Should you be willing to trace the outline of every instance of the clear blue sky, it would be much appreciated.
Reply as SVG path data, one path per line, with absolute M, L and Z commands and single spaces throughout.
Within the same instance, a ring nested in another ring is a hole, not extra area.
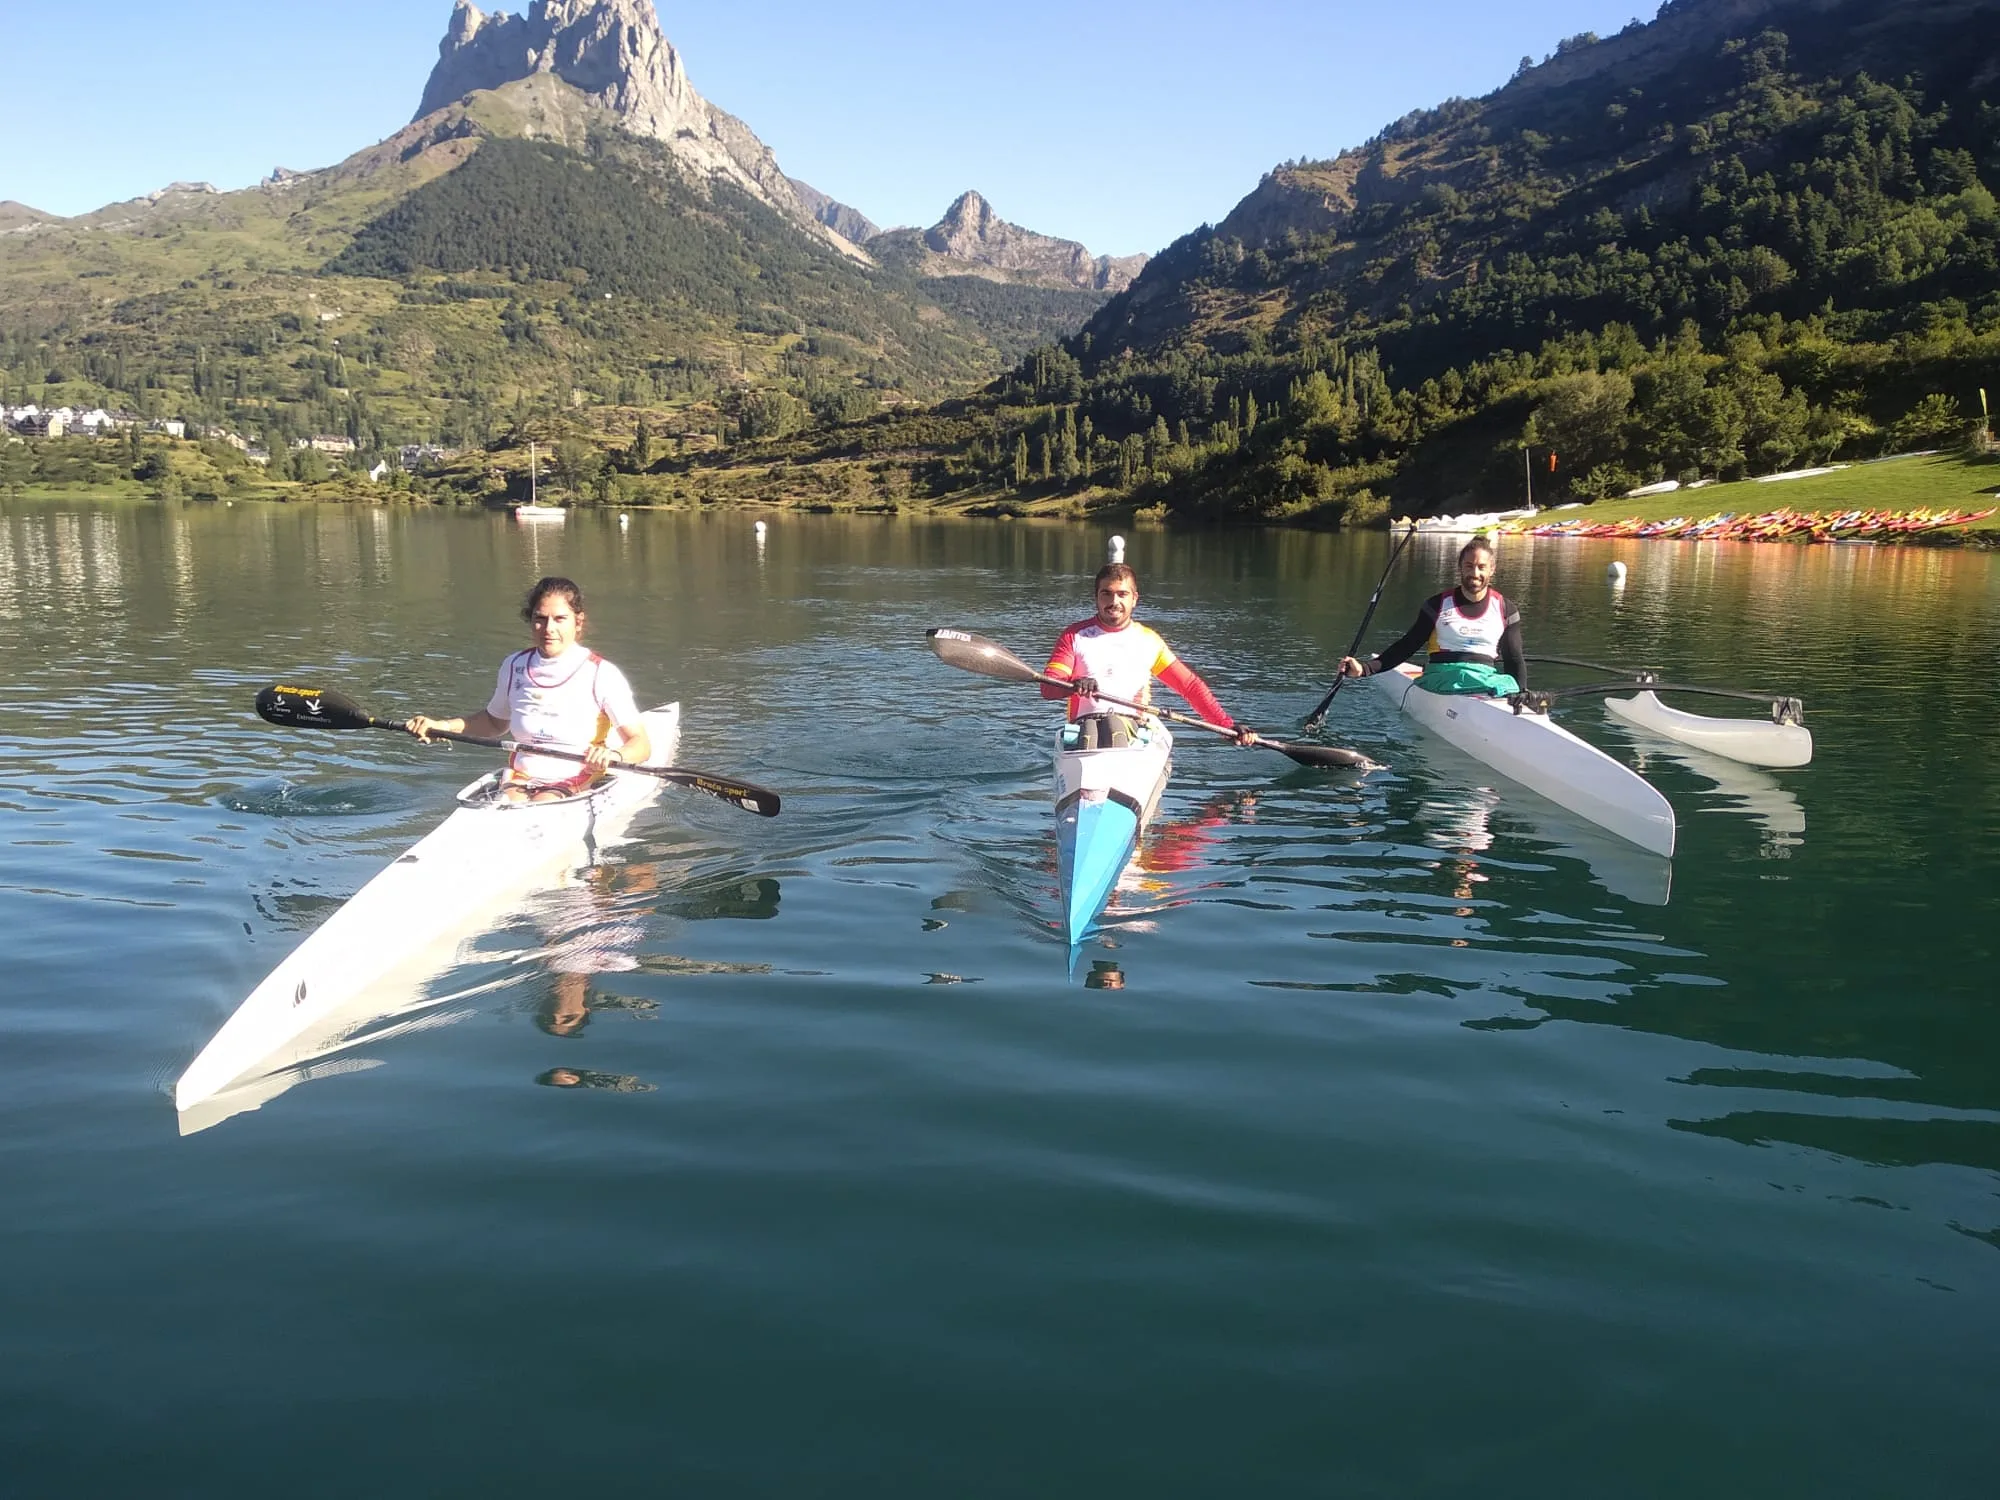
M 1007 219 L 1114 254 L 1156 250 L 1201 222 L 1219 219 L 1280 159 L 1333 156 L 1409 110 L 1499 87 L 1525 53 L 1541 59 L 1561 38 L 1590 29 L 1606 35 L 1658 9 L 1652 0 L 1100 0 L 1095 6 L 1032 0 L 978 7 L 896 0 L 851 7 L 792 0 L 691 5 L 655 0 L 697 90 L 750 124 L 789 171 L 885 224 L 932 224 L 960 190 L 977 187 Z M 9 4 L 0 34 L 0 98 L 7 100 L 8 149 L 0 159 L 0 197 L 69 216 L 185 179 L 244 188 L 280 165 L 301 170 L 329 165 L 402 127 L 415 109 L 451 10 L 451 0 L 343 0 L 313 7 L 207 0 L 178 5 L 102 0 L 86 12 L 51 4 Z

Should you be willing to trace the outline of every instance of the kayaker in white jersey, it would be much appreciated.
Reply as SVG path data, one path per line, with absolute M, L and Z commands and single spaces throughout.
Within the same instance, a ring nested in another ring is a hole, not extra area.
M 500 793 L 506 800 L 550 801 L 573 795 L 603 776 L 611 765 L 642 762 L 653 753 L 649 737 L 628 681 L 620 670 L 581 643 L 587 620 L 581 588 L 567 578 L 543 577 L 530 590 L 523 612 L 536 644 L 509 657 L 501 665 L 492 697 L 485 708 L 453 720 L 416 715 L 403 727 L 426 743 L 432 730 L 515 739 L 525 746 L 539 745 L 586 755 L 584 764 L 516 750 Z
M 1485 536 L 1476 536 L 1462 547 L 1458 557 L 1459 585 L 1427 599 L 1408 633 L 1367 662 L 1344 656 L 1340 669 L 1348 677 L 1370 676 L 1403 664 L 1419 650 L 1428 650 L 1428 660 L 1417 685 L 1435 693 L 1504 696 L 1517 692 L 1525 685 L 1525 663 L 1518 610 L 1491 586 L 1495 560 L 1494 546 Z
M 1133 721 L 1126 710 L 1097 700 L 1098 691 L 1131 701 L 1150 704 L 1152 679 L 1156 676 L 1188 702 L 1202 719 L 1229 729 L 1237 727 L 1202 679 L 1177 658 L 1158 633 L 1132 619 L 1139 595 L 1135 570 L 1121 562 L 1102 567 L 1095 579 L 1096 615 L 1072 626 L 1059 638 L 1044 674 L 1062 679 L 1066 686 L 1043 684 L 1042 697 L 1052 700 L 1069 698 L 1068 718 L 1078 725 L 1082 748 L 1124 745 L 1130 741 Z M 1237 729 L 1236 744 L 1254 746 L 1259 737 L 1247 730 Z

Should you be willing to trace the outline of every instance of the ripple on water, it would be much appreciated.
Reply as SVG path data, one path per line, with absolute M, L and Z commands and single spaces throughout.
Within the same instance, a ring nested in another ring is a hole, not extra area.
M 380 814 L 401 811 L 418 805 L 415 797 L 408 787 L 386 779 L 334 781 L 302 784 L 272 776 L 226 790 L 215 798 L 216 803 L 235 812 L 268 817 L 331 817 Z

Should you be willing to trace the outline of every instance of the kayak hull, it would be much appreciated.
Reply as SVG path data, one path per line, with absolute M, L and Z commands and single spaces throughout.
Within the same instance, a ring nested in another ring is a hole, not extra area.
M 1366 679 L 1417 722 L 1496 771 L 1558 805 L 1657 855 L 1672 856 L 1677 828 L 1671 806 L 1659 792 L 1636 773 L 1540 713 L 1516 713 L 1504 699 L 1431 693 L 1415 685 L 1420 670 L 1406 664 Z
M 574 870 L 592 864 L 658 796 L 663 783 L 652 777 L 612 774 L 587 795 L 543 805 L 476 800 L 498 772 L 467 785 L 452 816 L 370 880 L 254 989 L 176 1082 L 175 1105 L 181 1112 L 249 1077 L 293 1065 L 300 1040 L 310 1038 L 314 1056 L 338 1047 L 338 1037 L 325 1036 L 326 1023 L 365 990 L 428 954 L 448 963 L 461 942 L 535 891 L 559 883 Z M 643 715 L 653 745 L 652 765 L 671 765 L 679 744 L 679 704 L 671 704 Z
M 1055 758 L 1055 804 L 1059 868 L 1066 934 L 1072 947 L 1083 940 L 1104 908 L 1132 857 L 1144 827 L 1155 812 L 1171 771 L 1172 737 L 1162 725 L 1151 724 L 1144 744 L 1126 747 L 1078 750 L 1064 749 L 1059 738 Z
M 1616 717 L 1654 733 L 1747 764 L 1782 768 L 1804 766 L 1810 762 L 1814 748 L 1810 730 L 1801 724 L 1782 724 L 1769 720 L 1717 718 L 1692 714 L 1670 707 L 1649 690 L 1628 698 L 1606 698 L 1604 707 Z

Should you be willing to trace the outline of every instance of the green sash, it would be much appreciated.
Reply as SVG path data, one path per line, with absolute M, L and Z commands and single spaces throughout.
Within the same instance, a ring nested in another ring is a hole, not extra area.
M 1434 693 L 1448 695 L 1471 695 L 1506 696 L 1520 691 L 1520 686 L 1514 677 L 1489 664 L 1474 662 L 1446 662 L 1427 665 L 1417 680 L 1417 686 Z

